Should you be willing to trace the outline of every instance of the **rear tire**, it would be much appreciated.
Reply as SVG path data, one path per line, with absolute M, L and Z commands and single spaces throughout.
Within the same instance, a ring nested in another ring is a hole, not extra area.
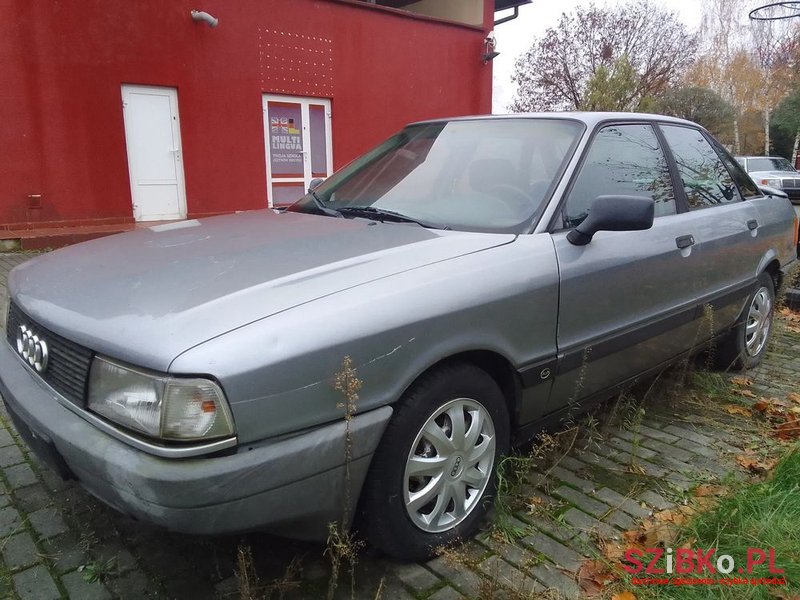
M 438 548 L 473 536 L 488 511 L 488 499 L 495 493 L 495 469 L 498 459 L 507 452 L 509 444 L 509 420 L 505 399 L 497 384 L 485 371 L 468 364 L 455 363 L 440 367 L 424 375 L 412 385 L 395 407 L 395 411 L 372 462 L 361 500 L 363 529 L 369 542 L 393 557 L 409 560 L 421 560 L 432 556 Z
M 759 276 L 756 290 L 749 296 L 745 309 L 745 315 L 741 322 L 729 333 L 719 345 L 717 353 L 717 364 L 724 369 L 751 369 L 758 365 L 766 352 L 770 337 L 774 315 L 775 303 L 775 295 L 773 278 L 765 272 Z

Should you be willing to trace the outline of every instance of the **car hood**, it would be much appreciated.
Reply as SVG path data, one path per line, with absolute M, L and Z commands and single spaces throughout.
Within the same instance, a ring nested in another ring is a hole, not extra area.
M 261 210 L 199 220 L 184 221 L 140 229 L 58 250 L 26 262 L 12 271 L 9 284 L 13 299 L 28 316 L 59 334 L 91 349 L 141 366 L 164 371 L 180 352 L 256 320 L 373 280 L 512 241 L 516 236 L 429 230 L 413 224 L 386 223 Z

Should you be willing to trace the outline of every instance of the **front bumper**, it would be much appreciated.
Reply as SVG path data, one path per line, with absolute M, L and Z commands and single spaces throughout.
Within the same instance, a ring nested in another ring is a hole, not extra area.
M 345 450 L 348 443 L 343 420 L 277 441 L 240 446 L 235 454 L 214 457 L 173 459 L 154 456 L 132 447 L 103 432 L 61 404 L 55 392 L 29 370 L 7 343 L 0 341 L 0 393 L 21 434 L 37 454 L 63 475 L 73 476 L 90 492 L 104 502 L 133 517 L 155 523 L 175 531 L 198 534 L 217 534 L 264 530 L 301 539 L 326 539 L 328 523 L 351 519 L 353 514 L 343 515 L 345 492 L 349 485 L 352 497 L 357 498 L 374 452 L 392 413 L 391 407 L 383 407 L 354 417 L 350 424 L 351 463 L 349 481 L 345 473 Z

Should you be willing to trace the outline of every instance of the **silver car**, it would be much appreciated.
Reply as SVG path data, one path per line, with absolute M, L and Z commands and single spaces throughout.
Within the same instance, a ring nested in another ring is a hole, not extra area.
M 716 334 L 716 355 L 725 366 L 752 367 L 763 357 L 770 332 L 776 290 L 794 258 L 794 214 L 788 201 L 765 198 L 743 170 L 705 130 L 687 121 L 643 114 L 561 113 L 440 120 L 413 124 L 330 177 L 284 212 L 267 210 L 160 225 L 63 249 L 26 262 L 11 272 L 7 343 L 0 344 L 0 391 L 20 433 L 43 460 L 118 510 L 177 531 L 212 534 L 260 529 L 300 538 L 325 539 L 330 521 L 356 525 L 374 545 L 397 557 L 416 558 L 477 530 L 494 490 L 497 459 L 534 430 L 700 349 Z M 361 380 L 343 395 L 342 374 Z

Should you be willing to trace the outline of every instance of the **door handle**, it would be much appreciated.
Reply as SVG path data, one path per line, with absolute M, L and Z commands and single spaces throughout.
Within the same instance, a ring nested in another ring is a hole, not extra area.
M 748 229 L 752 231 L 758 227 L 758 221 L 754 219 L 747 221 L 747 225 Z
M 678 248 L 682 249 L 686 248 L 695 244 L 695 241 L 692 235 L 686 235 L 675 238 L 675 241 Z

